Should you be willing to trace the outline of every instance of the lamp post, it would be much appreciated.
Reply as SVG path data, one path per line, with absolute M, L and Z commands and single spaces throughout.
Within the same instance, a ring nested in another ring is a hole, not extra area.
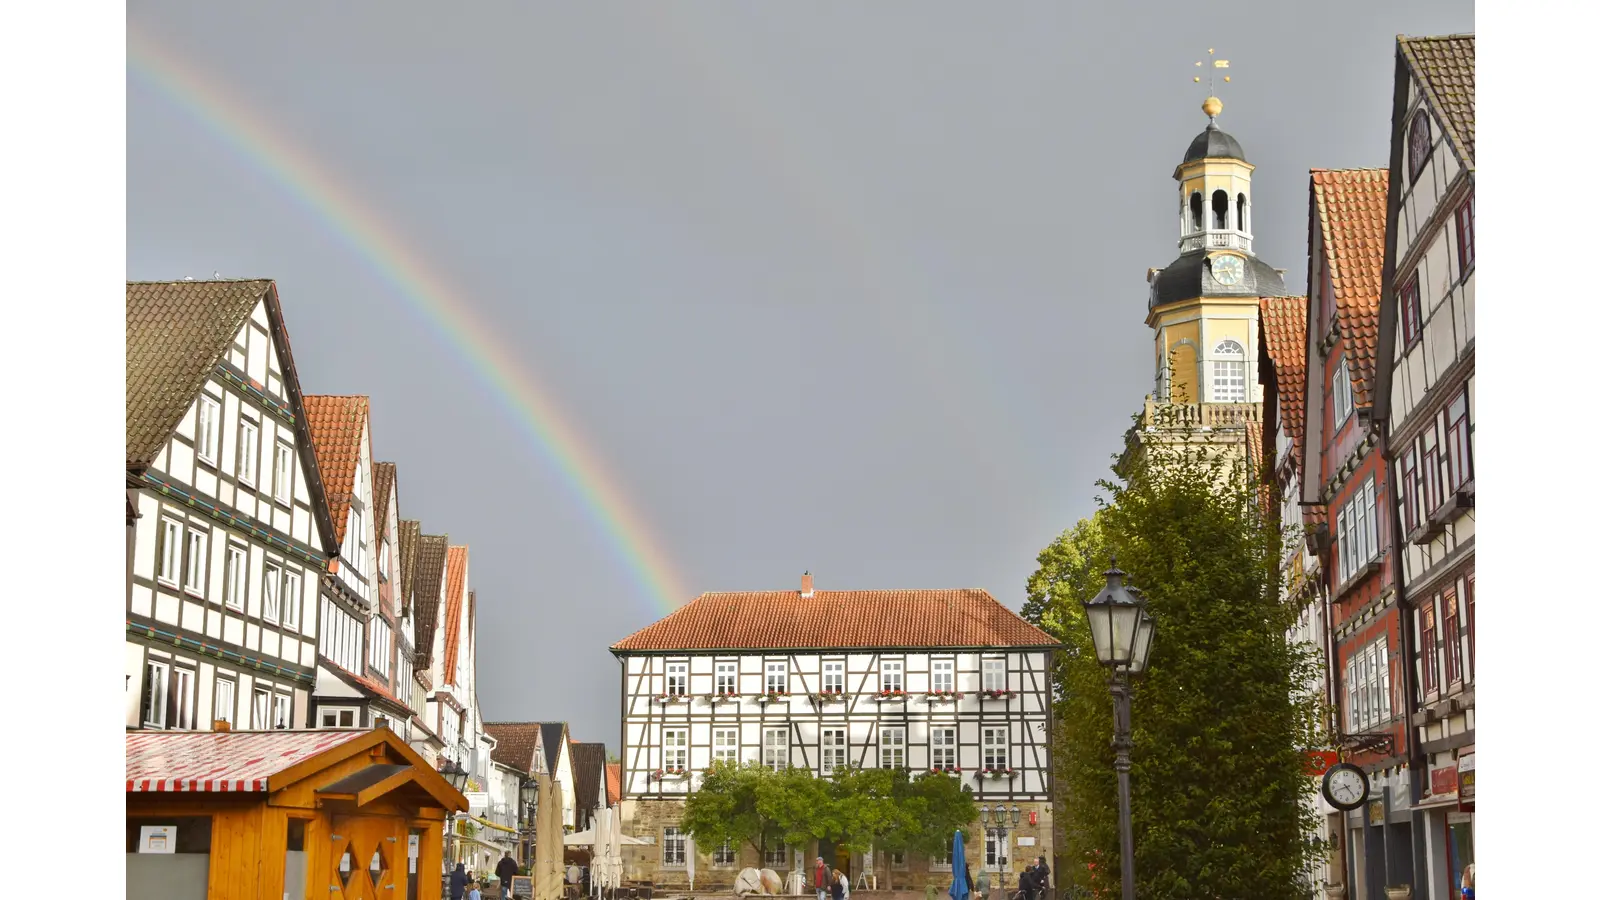
M 1131 677 L 1142 674 L 1146 668 L 1155 623 L 1146 610 L 1144 597 L 1138 589 L 1124 584 L 1126 573 L 1117 568 L 1113 558 L 1112 568 L 1105 572 L 1106 585 L 1095 597 L 1084 604 L 1098 661 L 1111 670 L 1110 689 L 1114 703 L 1114 735 L 1112 745 L 1116 753 L 1115 767 L 1118 774 L 1122 894 L 1123 900 L 1134 900 L 1134 876 L 1129 771 L 1131 767 Z
M 537 804 L 537 782 L 530 776 L 522 781 L 519 792 L 522 813 L 521 830 L 524 843 L 522 849 L 523 864 L 532 869 L 532 847 L 533 839 L 532 832 L 534 827 Z
M 1008 865 L 1008 840 L 1009 832 L 1006 827 L 1008 811 L 1004 805 L 997 805 L 992 812 L 988 806 L 979 806 L 980 821 L 984 828 L 986 838 L 995 842 L 1000 894 L 1002 900 L 1006 897 L 1005 888 L 1005 876 Z M 1014 805 L 1009 809 L 1010 823 L 1013 827 L 1020 824 L 1021 812 L 1020 807 Z M 996 825 L 990 827 L 991 814 Z
M 469 775 L 468 771 L 453 760 L 447 759 L 440 766 L 439 772 L 457 792 L 463 790 Z M 447 820 L 447 837 L 451 843 L 446 848 L 446 870 L 454 857 L 452 850 L 457 848 L 458 844 L 456 833 L 456 813 L 452 811 Z

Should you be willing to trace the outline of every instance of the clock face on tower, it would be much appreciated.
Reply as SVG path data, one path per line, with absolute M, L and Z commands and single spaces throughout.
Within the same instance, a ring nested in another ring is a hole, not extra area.
M 1225 286 L 1233 286 L 1239 284 L 1244 274 L 1244 264 L 1241 258 L 1231 255 L 1219 255 L 1211 257 L 1210 261 L 1213 279 Z

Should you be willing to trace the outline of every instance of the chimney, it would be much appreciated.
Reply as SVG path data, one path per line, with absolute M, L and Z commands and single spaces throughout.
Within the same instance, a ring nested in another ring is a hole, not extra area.
M 214 719 L 212 726 L 214 732 L 231 732 L 231 725 L 226 719 Z
M 813 576 L 807 571 L 802 575 L 800 597 L 808 598 L 814 596 L 813 583 Z

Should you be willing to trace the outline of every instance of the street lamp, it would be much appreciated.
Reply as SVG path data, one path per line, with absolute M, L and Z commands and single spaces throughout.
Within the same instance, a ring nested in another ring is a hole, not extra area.
M 979 806 L 980 821 L 984 828 L 986 839 L 993 840 L 996 849 L 995 856 L 998 868 L 1000 897 L 1005 899 L 1005 876 L 1008 865 L 1007 851 L 1008 847 L 1007 815 L 1008 811 L 1004 805 L 997 805 L 992 812 L 994 826 L 990 826 L 991 811 L 988 805 Z M 1019 807 L 1013 806 L 1009 809 L 1011 826 L 1020 824 L 1021 812 Z
M 439 772 L 453 788 L 459 791 L 463 791 L 470 773 L 453 760 L 447 758 L 440 766 Z M 458 841 L 456 835 L 456 813 L 452 811 L 447 820 L 447 837 L 451 843 L 446 847 L 446 862 L 453 860 L 455 855 L 452 851 L 458 847 Z
M 1126 573 L 1117 568 L 1113 558 L 1112 568 L 1105 572 L 1106 585 L 1095 597 L 1084 604 L 1098 661 L 1111 670 L 1110 688 L 1114 703 L 1114 729 L 1113 748 L 1116 752 L 1115 768 L 1118 774 L 1122 888 L 1123 900 L 1134 900 L 1134 880 L 1129 771 L 1131 767 L 1131 676 L 1142 674 L 1146 668 L 1155 623 L 1146 610 L 1144 597 L 1139 589 L 1123 584 Z
M 529 866 L 531 871 L 531 848 L 532 844 L 531 835 L 535 820 L 535 811 L 537 803 L 538 785 L 534 779 L 528 778 L 522 781 L 519 792 L 523 816 L 521 829 L 524 841 L 522 853 L 524 864 Z

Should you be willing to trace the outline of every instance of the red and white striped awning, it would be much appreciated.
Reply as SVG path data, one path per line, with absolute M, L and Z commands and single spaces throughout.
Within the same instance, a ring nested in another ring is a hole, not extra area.
M 133 792 L 265 792 L 270 777 L 301 761 L 343 743 L 367 735 L 366 731 L 282 731 L 254 732 L 196 732 L 140 731 L 126 733 L 126 791 Z

